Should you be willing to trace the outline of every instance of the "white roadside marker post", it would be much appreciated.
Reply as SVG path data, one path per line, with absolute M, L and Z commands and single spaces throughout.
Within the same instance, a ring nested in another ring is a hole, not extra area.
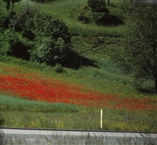
M 100 113 L 100 129 L 102 129 L 103 117 L 103 110 L 101 108 Z

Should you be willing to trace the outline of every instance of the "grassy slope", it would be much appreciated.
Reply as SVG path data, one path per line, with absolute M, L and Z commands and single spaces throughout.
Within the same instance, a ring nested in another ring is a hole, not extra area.
M 121 38 L 125 30 L 125 26 L 119 26 L 115 27 L 115 26 L 110 27 L 102 26 L 97 26 L 94 24 L 84 24 L 78 21 L 77 18 L 83 10 L 83 9 L 87 4 L 87 0 L 79 0 L 75 1 L 71 0 L 59 0 L 61 1 L 56 1 L 48 3 L 35 3 L 35 7 L 36 7 L 43 12 L 47 12 L 58 15 L 68 26 L 71 32 L 78 35 L 72 37 L 73 49 L 83 56 L 88 57 L 97 61 L 99 68 L 87 67 L 83 67 L 76 71 L 67 69 L 67 73 L 59 75 L 52 73 L 52 76 L 59 77 L 59 79 L 65 79 L 74 83 L 83 84 L 92 88 L 92 89 L 106 93 L 119 94 L 126 96 L 142 96 L 133 88 L 134 86 L 132 77 L 124 75 L 113 62 L 110 61 L 110 55 L 113 55 L 115 50 L 121 49 L 122 45 L 121 44 Z M 123 0 L 119 1 L 120 0 L 112 0 L 110 6 L 107 6 L 111 14 L 116 15 L 123 19 L 124 19 L 124 13 L 122 9 L 122 4 Z M 144 84 L 144 88 L 150 88 L 154 85 L 150 80 Z M 148 95 L 142 94 L 143 97 Z M 149 94 L 148 97 L 152 97 Z
M 40 10 L 44 12 L 48 12 L 52 14 L 58 15 L 66 24 L 69 28 L 71 32 L 75 34 L 79 34 L 91 36 L 122 36 L 124 31 L 125 31 L 124 26 L 113 27 L 109 27 L 97 26 L 94 24 L 89 24 L 91 25 L 86 24 L 82 24 L 84 23 L 78 21 L 78 17 L 81 13 L 83 10 L 86 5 L 87 7 L 87 0 L 79 0 L 75 1 L 71 0 L 60 0 L 62 1 L 58 1 L 50 3 L 40 4 L 36 5 Z M 117 5 L 118 4 L 119 4 L 118 7 L 110 6 L 109 7 L 110 11 L 111 9 L 111 14 L 115 14 L 121 17 L 123 17 L 123 12 L 120 7 L 121 2 L 117 1 L 112 2 Z
M 155 95 L 149 94 L 143 94 L 136 91 L 132 86 L 133 82 L 131 76 L 126 76 L 118 69 L 116 65 L 109 60 L 109 56 L 115 48 L 118 49 L 121 47 L 120 42 L 122 35 L 125 30 L 124 26 L 112 27 L 107 27 L 97 26 L 93 24 L 86 25 L 78 21 L 77 20 L 77 16 L 81 13 L 82 9 L 86 4 L 86 0 L 79 0 L 75 1 L 71 0 L 67 0 L 65 1 L 60 1 L 51 3 L 39 4 L 38 7 L 44 12 L 48 12 L 59 15 L 60 19 L 61 17 L 69 27 L 70 31 L 79 35 L 72 38 L 73 45 L 75 50 L 79 53 L 90 58 L 93 58 L 97 61 L 100 68 L 87 67 L 83 67 L 77 70 L 65 69 L 67 73 L 59 74 L 55 73 L 53 68 L 49 68 L 34 64 L 29 64 L 15 59 L 10 61 L 12 63 L 2 64 L 9 68 L 11 66 L 20 68 L 22 72 L 23 71 L 32 71 L 40 74 L 44 77 L 51 77 L 63 80 L 70 83 L 78 84 L 82 84 L 94 90 L 99 91 L 104 93 L 115 94 L 125 97 L 129 97 L 138 98 L 142 97 L 151 98 L 151 97 L 155 98 Z M 154 121 L 155 123 L 156 118 L 151 118 L 151 124 L 154 124 L 149 126 L 147 125 L 151 116 L 151 113 L 141 113 L 135 112 L 129 113 L 130 117 L 129 121 L 126 122 L 126 119 L 128 112 L 123 111 L 111 110 L 106 110 L 106 116 L 109 116 L 105 119 L 104 125 L 106 126 L 105 129 L 136 130 L 140 130 L 144 131 L 148 130 L 152 131 L 156 130 Z M 14 119 L 8 120 L 5 118 L 13 118 L 24 115 L 24 112 L 12 112 L 10 116 L 7 112 L 2 112 L 3 115 L 6 121 L 5 125 L 9 126 L 24 127 L 50 127 L 53 123 L 48 120 L 52 117 L 47 118 L 44 116 L 49 114 L 40 114 L 36 117 L 28 113 L 27 112 L 28 118 L 24 124 L 22 117 L 21 119 Z M 88 128 L 92 128 L 97 129 L 99 128 L 97 123 L 98 121 L 95 122 L 96 126 L 93 127 L 93 123 L 88 126 L 89 122 L 87 119 L 87 123 L 80 127 L 78 124 L 82 124 L 80 122 L 74 123 L 73 118 L 78 115 L 74 114 L 70 119 L 70 113 L 69 116 L 62 119 L 68 121 L 67 118 L 71 121 L 72 126 L 68 126 L 62 122 L 53 126 L 55 128 Z M 38 112 L 40 107 L 45 105 L 45 111 L 48 112 L 52 109 L 48 104 L 39 103 L 35 108 L 34 102 L 29 102 L 16 98 L 16 101 L 25 106 L 24 110 L 29 111 L 27 106 L 31 105 L 35 112 Z M 115 1 L 113 6 L 109 6 L 112 14 L 117 13 L 122 17 L 122 11 L 118 8 L 114 6 L 117 1 Z M 8 101 L 2 95 L 1 103 L 9 102 L 15 99 L 10 96 Z M 85 113 L 83 117 L 79 114 L 83 119 L 90 110 L 83 108 L 81 113 Z M 141 121 L 134 120 L 135 116 L 144 116 L 145 119 L 139 120 Z M 63 106 L 56 109 L 61 108 L 61 111 L 67 108 L 71 110 L 71 106 L 65 106 L 63 103 Z M 146 82 L 146 87 L 153 86 L 152 82 Z M 20 106 L 19 104 L 16 104 L 15 110 L 19 110 Z M 101 39 L 101 45 L 94 45 Z M 24 64 L 27 67 L 19 66 L 20 63 Z M 57 119 L 56 114 L 54 115 L 50 114 Z M 38 116 L 42 119 L 37 120 Z M 29 119 L 33 120 L 30 123 Z M 44 109 L 40 111 L 43 112 Z M 97 109 L 93 109 L 97 111 Z
M 99 109 L 95 108 L 88 108 L 79 106 L 62 104 L 54 104 L 46 103 L 42 102 L 30 101 L 1 94 L 0 98 L 1 102 L 0 101 L 1 111 L 1 116 L 5 119 L 3 126 L 18 127 L 23 127 L 56 128 L 81 129 L 99 129 Z M 122 130 L 151 131 L 156 131 L 156 112 L 147 112 L 129 111 L 113 109 L 108 109 L 104 107 L 105 114 L 104 116 L 103 129 L 117 130 Z M 13 75 L 13 77 L 16 72 L 17 74 L 16 69 L 12 71 L 12 68 L 17 68 L 21 71 L 19 73 L 27 74 L 32 73 L 36 73 L 45 79 L 51 77 L 67 82 L 76 83 L 82 84 L 83 82 L 89 84 L 83 84 L 91 87 L 90 83 L 92 79 L 92 85 L 94 86 L 94 83 L 98 78 L 94 80 L 95 75 L 90 75 L 84 74 L 84 68 L 77 71 L 71 70 L 65 74 L 57 74 L 52 71 L 51 73 L 47 71 L 42 71 L 28 67 L 16 65 L 11 63 L 1 63 L 2 68 L 1 73 L 8 75 Z M 105 84 L 111 92 L 110 84 L 113 80 Z M 83 74 L 78 80 L 78 74 Z M 99 87 L 104 88 L 104 85 L 98 85 Z M 93 77 L 90 81 L 90 76 L 93 76 Z M 7 72 L 4 68 L 8 68 Z M 136 96 L 139 98 L 142 96 Z M 83 71 L 83 73 L 80 72 Z

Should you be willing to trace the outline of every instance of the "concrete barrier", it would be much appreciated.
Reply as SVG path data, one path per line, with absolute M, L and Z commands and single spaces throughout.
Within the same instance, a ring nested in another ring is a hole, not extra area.
M 7 129 L 1 128 L 0 130 L 1 134 L 0 137 L 1 141 L 1 145 L 157 145 L 157 133 L 144 133 L 128 132 L 124 132 L 104 131 L 91 131 L 71 130 L 45 130 L 39 129 L 41 130 L 31 129 Z

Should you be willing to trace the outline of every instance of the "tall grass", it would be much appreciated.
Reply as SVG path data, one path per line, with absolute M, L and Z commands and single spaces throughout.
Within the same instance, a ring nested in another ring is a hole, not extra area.
M 3 121 L 3 126 L 12 127 L 45 128 L 69 129 L 96 129 L 96 130 L 100 129 L 100 110 L 99 108 L 70 105 L 62 104 L 56 104 L 43 102 L 33 101 L 26 100 L 15 97 L 5 95 L 1 95 L 1 118 L 3 117 L 4 123 Z M 104 107 L 103 110 L 103 129 L 108 130 L 115 130 L 150 131 L 152 132 L 157 131 L 157 121 L 156 123 L 157 117 L 156 112 L 147 112 L 129 111 L 113 109 L 109 109 Z

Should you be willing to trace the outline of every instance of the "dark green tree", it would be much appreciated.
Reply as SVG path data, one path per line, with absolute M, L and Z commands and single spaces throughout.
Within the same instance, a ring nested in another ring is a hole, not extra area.
M 118 25 L 123 24 L 123 21 L 115 15 L 111 15 L 110 16 L 109 11 L 106 6 L 105 0 L 88 0 L 88 8 L 89 6 L 92 12 L 92 20 L 93 21 L 97 24 L 100 25 Z M 79 21 L 80 20 L 86 21 L 87 19 L 87 22 L 91 21 L 91 20 L 88 19 L 88 17 L 84 16 L 86 15 L 82 15 L 79 17 Z M 108 5 L 109 3 L 111 1 L 108 1 Z M 89 17 L 90 19 L 91 19 L 90 17 Z
M 53 65 L 57 63 L 64 64 L 63 60 L 65 59 L 70 49 L 71 39 L 71 35 L 69 32 L 68 28 L 63 21 L 62 21 L 55 16 L 47 13 L 37 13 L 34 17 L 27 22 L 27 26 L 26 27 L 30 28 L 31 32 L 35 35 L 35 49 L 34 49 L 30 52 L 31 54 L 31 60 L 33 60 L 41 62 L 45 62 L 50 65 Z
M 110 0 L 108 0 L 108 5 L 110 5 Z
M 14 3 L 21 1 L 22 0 L 4 0 L 2 1 L 6 2 L 6 7 L 8 11 L 9 9 L 14 7 Z
M 8 16 L 8 12 L 5 7 L 5 2 L 1 0 L 0 1 L 0 31 L 2 31 L 2 30 L 4 26 L 3 27 L 4 23 L 4 22 L 7 16 Z
M 106 5 L 105 0 L 88 0 L 88 5 L 91 9 L 93 17 L 94 18 L 92 18 L 95 23 L 98 24 L 105 24 L 106 17 L 107 19 L 109 15 L 109 12 L 107 8 L 106 9 Z
M 108 13 L 108 8 L 107 10 L 105 0 L 88 0 L 88 5 L 91 9 L 93 12 L 103 12 Z
M 46 13 L 36 13 L 38 14 L 34 15 L 32 23 L 33 28 L 32 30 L 36 35 L 39 38 L 36 38 L 40 41 L 42 38 L 46 37 L 50 37 L 56 41 L 57 39 L 61 37 L 65 42 L 66 43 L 70 43 L 71 41 L 71 36 L 69 31 L 68 28 L 63 21 L 58 18 L 58 16 L 53 15 Z
M 124 48 L 123 52 L 121 56 L 121 65 L 123 65 L 126 71 L 129 71 L 133 73 L 137 81 L 141 79 L 144 80 L 150 79 L 150 78 L 154 80 L 156 94 L 157 92 L 157 5 L 151 4 L 148 5 L 139 3 L 129 3 L 129 2 L 125 4 L 126 16 L 126 27 L 127 29 L 126 34 L 124 38 Z

